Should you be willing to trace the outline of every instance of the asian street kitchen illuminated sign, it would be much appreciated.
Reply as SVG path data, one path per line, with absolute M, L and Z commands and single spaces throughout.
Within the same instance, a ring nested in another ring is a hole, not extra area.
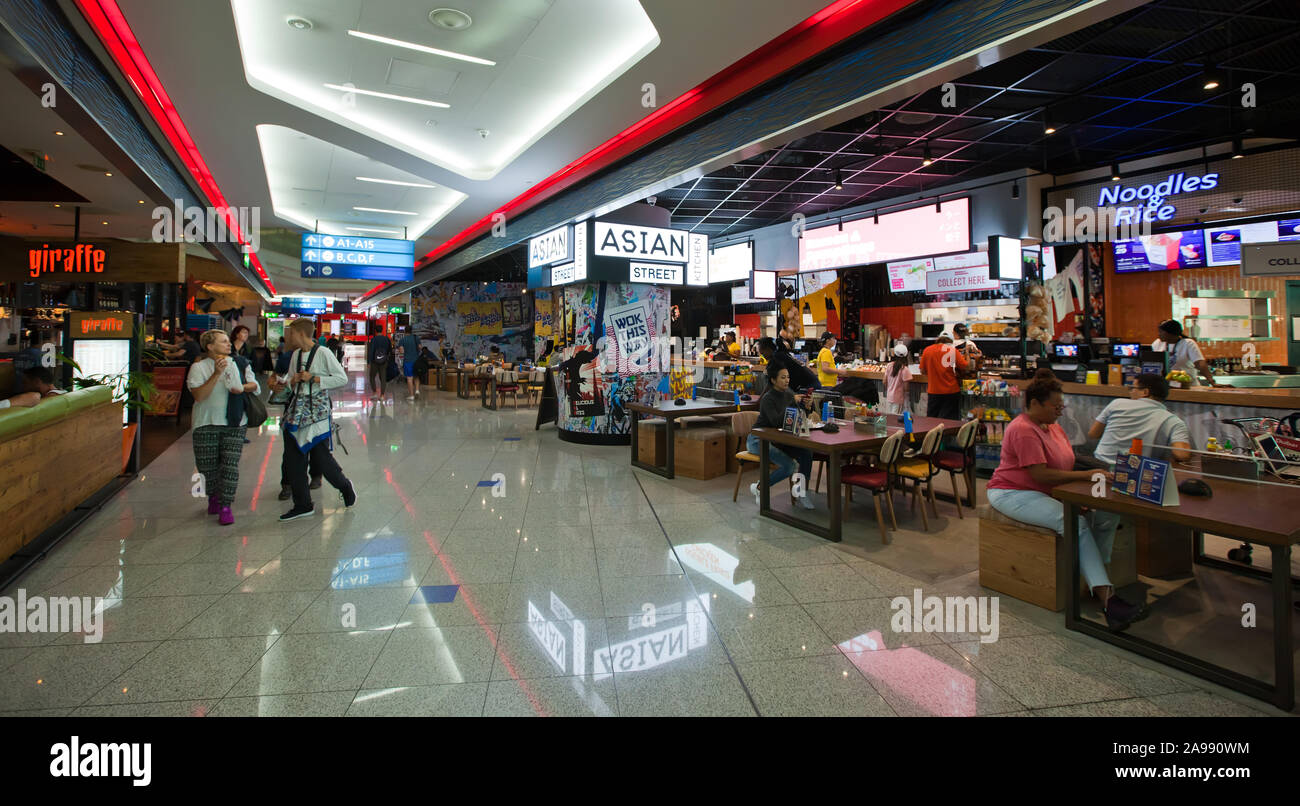
M 90 243 L 78 243 L 65 245 L 54 245 L 44 244 L 39 248 L 28 249 L 28 269 L 31 278 L 38 278 L 45 274 L 54 273 L 86 273 L 103 274 L 107 258 L 107 250 Z
M 547 232 L 529 240 L 529 288 L 551 287 L 582 281 L 642 283 L 656 285 L 707 286 L 709 267 L 708 238 L 705 234 L 662 228 L 589 220 Z

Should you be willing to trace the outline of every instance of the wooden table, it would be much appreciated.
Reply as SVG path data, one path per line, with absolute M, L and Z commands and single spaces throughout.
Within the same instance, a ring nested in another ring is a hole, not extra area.
M 1178 507 L 1159 507 L 1108 489 L 1106 498 L 1092 496 L 1092 482 L 1076 482 L 1056 487 L 1051 494 L 1064 503 L 1064 546 L 1068 565 L 1066 626 L 1255 697 L 1270 701 L 1288 712 L 1294 707 L 1293 615 L 1290 571 L 1292 546 L 1300 540 L 1300 518 L 1295 517 L 1300 505 L 1300 492 L 1293 493 L 1282 487 L 1216 479 L 1207 480 L 1214 494 L 1207 498 L 1181 495 Z M 1125 632 L 1114 633 L 1101 624 L 1080 618 L 1078 514 L 1081 506 L 1171 523 L 1268 547 L 1271 552 L 1271 585 L 1273 602 L 1275 675 L 1273 685 Z M 1178 481 L 1198 476 L 1175 469 L 1174 474 Z
M 903 430 L 901 415 L 887 415 L 886 435 L 876 435 L 855 431 L 851 422 L 839 421 L 840 429 L 836 434 L 826 434 L 820 429 L 812 431 L 808 437 L 797 436 L 776 428 L 754 428 L 749 432 L 760 439 L 760 470 L 769 466 L 769 443 L 810 450 L 815 454 L 825 454 L 828 485 L 827 497 L 830 520 L 829 527 L 795 516 L 773 510 L 770 506 L 770 491 L 766 472 L 760 472 L 760 514 L 836 542 L 842 541 L 842 516 L 840 504 L 841 482 L 841 458 L 846 455 L 864 452 L 877 448 L 891 435 Z M 962 425 L 962 421 L 916 416 L 913 420 L 913 431 L 919 445 L 923 435 L 936 426 L 943 425 L 945 437 L 954 434 Z
M 624 403 L 624 407 L 631 413 L 631 465 L 653 472 L 670 479 L 674 477 L 674 442 L 672 428 L 674 419 L 684 416 L 706 416 L 758 409 L 757 401 L 738 404 L 704 400 L 687 401 L 682 405 L 676 405 L 670 400 L 649 405 L 637 402 Z M 662 467 L 641 462 L 638 457 L 639 441 L 638 421 L 642 415 L 663 417 L 666 421 L 666 466 Z

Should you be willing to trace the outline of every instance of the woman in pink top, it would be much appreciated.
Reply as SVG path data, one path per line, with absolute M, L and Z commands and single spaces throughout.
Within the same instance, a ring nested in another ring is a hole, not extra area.
M 906 345 L 900 343 L 895 346 L 894 351 L 895 357 L 886 373 L 885 381 L 886 393 L 886 402 L 885 409 L 887 413 L 898 414 L 903 414 L 906 408 L 908 385 L 912 378 L 912 374 L 908 366 L 908 351 Z
M 1024 392 L 1025 410 L 1006 429 L 1001 449 L 1001 461 L 987 487 L 989 505 L 1011 519 L 1063 532 L 1065 504 L 1049 495 L 1053 487 L 1075 481 L 1092 481 L 1095 473 L 1104 473 L 1109 484 L 1113 476 L 1100 470 L 1074 470 L 1074 452 L 1063 429 L 1057 422 L 1065 407 L 1061 384 L 1049 370 L 1040 370 Z M 1106 572 L 1119 515 L 1093 509 L 1079 517 L 1080 564 L 1086 581 L 1103 608 L 1108 625 L 1113 630 L 1121 630 L 1144 614 L 1144 610 L 1117 597 Z

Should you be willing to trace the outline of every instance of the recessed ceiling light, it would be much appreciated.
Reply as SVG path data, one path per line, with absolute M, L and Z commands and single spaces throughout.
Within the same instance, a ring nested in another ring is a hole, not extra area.
M 409 215 L 413 216 L 419 214 L 415 212 L 395 210 L 355 206 L 351 209 L 359 211 L 383 213 L 401 215 Z
M 472 18 L 466 13 L 457 9 L 445 8 L 433 9 L 429 14 L 429 19 L 432 24 L 448 30 L 464 30 L 472 25 Z
M 366 227 L 361 227 L 349 226 L 344 228 L 352 231 L 385 233 L 392 234 L 401 234 L 401 231 L 390 229 Z
M 143 204 L 146 202 L 143 200 L 138 200 L 138 204 Z
M 404 102 L 442 108 L 451 108 L 448 104 L 439 102 L 362 89 L 329 83 L 325 83 L 324 87 L 347 93 L 354 93 Z
M 54 133 L 57 136 L 64 136 L 64 132 L 63 131 L 55 130 Z
M 436 189 L 437 186 L 432 184 L 383 179 L 357 176 L 356 180 L 360 181 L 393 185 L 425 188 Z
M 490 60 L 450 51 L 430 47 L 414 43 L 349 29 L 348 34 L 355 37 L 430 54 L 486 66 L 495 66 L 497 62 Z
M 55 202 L 54 207 L 59 208 L 61 207 L 61 204 Z
M 102 221 L 101 224 L 104 225 L 108 225 L 108 221 Z
M 1044 130 L 1045 134 L 1049 135 L 1054 134 L 1057 130 L 1055 127 L 1049 126 Z
M 111 177 L 114 175 L 110 172 L 105 172 L 105 176 L 107 177 Z
M 308 19 L 300 17 L 290 17 L 285 21 L 290 27 L 299 30 L 310 30 L 314 27 L 312 22 Z

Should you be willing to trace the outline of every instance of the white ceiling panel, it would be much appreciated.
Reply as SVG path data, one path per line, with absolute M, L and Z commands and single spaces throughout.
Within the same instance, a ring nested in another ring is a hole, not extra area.
M 660 36 L 637 0 L 555 0 L 549 3 L 482 1 L 459 4 L 474 22 L 462 31 L 449 31 L 431 23 L 424 7 L 381 0 L 230 0 L 246 78 L 253 88 L 471 179 L 490 180 L 551 129 L 658 46 Z M 355 31 L 495 62 L 487 66 L 348 34 Z M 376 92 L 411 100 L 369 95 Z

